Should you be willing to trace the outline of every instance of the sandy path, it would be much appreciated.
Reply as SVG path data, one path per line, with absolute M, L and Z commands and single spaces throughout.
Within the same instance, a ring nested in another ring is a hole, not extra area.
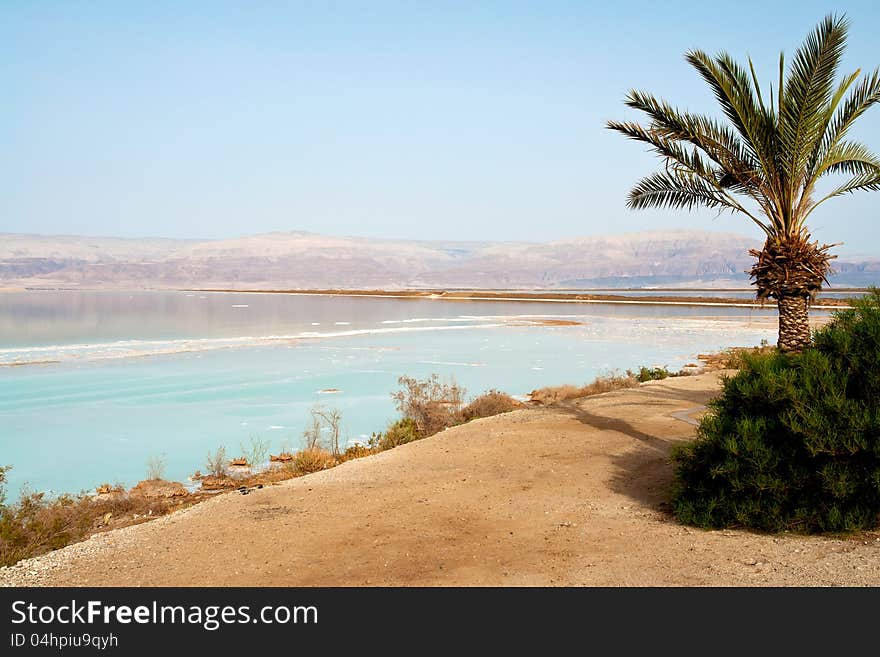
M 524 410 L 467 424 L 428 439 L 246 495 L 228 494 L 160 520 L 116 531 L 0 572 L 0 583 L 52 585 L 853 585 L 880 585 L 880 533 L 842 539 L 761 535 L 736 531 L 707 532 L 679 526 L 664 512 L 663 499 L 671 476 L 667 456 L 672 443 L 693 436 L 694 427 L 680 418 L 706 402 L 717 390 L 716 374 L 666 380 L 586 399 L 562 408 Z

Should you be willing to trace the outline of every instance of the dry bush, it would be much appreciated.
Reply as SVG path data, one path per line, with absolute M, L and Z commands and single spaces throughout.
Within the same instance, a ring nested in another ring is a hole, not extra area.
M 221 446 L 213 453 L 208 454 L 206 462 L 206 470 L 209 475 L 218 478 L 227 476 L 228 464 L 225 447 Z
M 314 413 L 311 413 L 311 425 L 303 431 L 303 437 L 306 449 L 314 449 L 319 447 L 322 428 L 322 423 L 320 417 Z
M 421 421 L 419 425 L 419 432 L 426 437 L 433 435 L 450 427 L 458 423 L 457 414 L 458 407 L 446 402 L 429 402 L 423 407 L 421 415 Z
M 313 417 L 317 417 L 329 433 L 328 441 L 330 452 L 337 457 L 340 453 L 339 445 L 341 428 L 341 422 L 342 416 L 340 411 L 334 408 L 326 408 L 319 406 L 315 406 L 311 412 Z
M 0 466 L 0 510 L 5 506 L 6 498 L 6 485 L 7 475 L 8 471 L 12 469 L 12 466 L 9 465 L 5 466 Z
M 589 396 L 609 392 L 614 390 L 634 387 L 638 385 L 638 380 L 630 375 L 623 375 L 614 374 L 606 376 L 598 377 L 592 382 L 580 388 L 581 396 Z
M 23 493 L 17 503 L 3 506 L 0 512 L 0 565 L 11 565 L 22 559 L 45 553 L 60 548 L 85 536 L 92 526 L 94 517 L 82 511 L 88 503 L 84 497 L 64 496 L 49 501 L 42 493 Z
M 250 436 L 250 444 L 247 448 L 243 445 L 240 446 L 245 459 L 251 467 L 258 467 L 265 464 L 269 459 L 269 449 L 270 445 L 268 440 L 261 439 L 257 436 Z
M 152 456 L 146 461 L 147 469 L 147 480 L 159 480 L 163 479 L 167 460 L 165 456 Z
M 94 517 L 103 519 L 108 512 L 114 516 L 131 515 L 141 517 L 150 517 L 164 515 L 172 509 L 172 500 L 163 498 L 128 494 L 123 492 L 122 494 L 109 496 L 105 498 L 91 499 L 91 505 Z
M 619 389 L 634 387 L 638 385 L 638 379 L 631 375 L 623 375 L 614 374 L 600 377 L 592 382 L 580 387 L 569 384 L 552 387 L 546 387 L 531 392 L 530 397 L 532 401 L 542 405 L 549 405 L 572 399 L 575 399 L 608 392 Z
M 550 386 L 535 390 L 530 393 L 530 399 L 534 402 L 544 405 L 548 405 L 580 396 L 580 390 L 583 388 L 568 384 L 557 386 Z
M 169 500 L 147 499 L 122 492 L 104 497 L 94 498 L 88 494 L 64 495 L 51 499 L 43 493 L 23 492 L 16 503 L 5 504 L 5 475 L 9 468 L 0 468 L 0 566 L 14 564 L 21 560 L 43 554 L 83 539 L 107 526 L 111 519 L 126 520 L 118 524 L 132 524 L 134 515 L 154 517 L 167 513 L 171 508 Z
M 720 352 L 711 354 L 700 354 L 698 357 L 700 361 L 704 363 L 706 371 L 713 371 L 725 369 L 734 369 L 738 370 L 743 368 L 744 361 L 744 357 L 766 355 L 772 354 L 776 351 L 776 347 L 765 344 L 766 341 L 762 341 L 762 346 L 754 347 L 732 347 Z
M 297 475 L 305 475 L 332 467 L 337 464 L 334 456 L 328 451 L 318 447 L 303 450 L 297 453 L 292 461 L 290 462 L 288 467 Z
M 303 431 L 306 449 L 312 449 L 321 447 L 321 438 L 325 430 L 329 433 L 327 442 L 329 449 L 334 456 L 340 456 L 339 441 L 340 443 L 342 413 L 336 408 L 326 408 L 320 405 L 315 405 L 310 411 L 312 424 Z
M 414 421 L 420 436 L 427 437 L 458 423 L 457 415 L 463 403 L 465 389 L 457 384 L 453 379 L 448 382 L 442 381 L 437 374 L 432 374 L 428 379 L 420 380 L 405 376 L 399 378 L 400 390 L 392 395 L 402 416 Z
M 514 399 L 505 393 L 493 389 L 479 396 L 472 401 L 459 411 L 458 415 L 461 422 L 466 422 L 473 419 L 489 417 L 514 410 L 523 406 L 522 403 Z
M 487 417 L 510 411 L 523 405 L 506 394 L 494 389 L 479 396 L 465 406 L 465 389 L 452 379 L 448 382 L 442 381 L 437 374 L 432 374 L 428 379 L 420 380 L 405 376 L 399 378 L 401 389 L 392 395 L 402 416 L 401 420 L 391 425 L 386 432 L 377 437 L 379 449 L 389 449 L 395 446 L 433 435 L 445 429 L 476 418 Z

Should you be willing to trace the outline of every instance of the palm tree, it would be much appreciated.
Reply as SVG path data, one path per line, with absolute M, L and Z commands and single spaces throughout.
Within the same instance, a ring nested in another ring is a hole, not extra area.
M 765 235 L 764 249 L 749 251 L 758 259 L 750 271 L 759 299 L 775 298 L 779 313 L 779 349 L 785 351 L 799 351 L 810 343 L 808 308 L 830 273 L 831 245 L 812 242 L 806 222 L 812 212 L 826 200 L 860 190 L 880 190 L 880 159 L 862 144 L 846 139 L 850 127 L 866 110 L 880 100 L 880 69 L 862 77 L 860 69 L 836 81 L 836 74 L 845 46 L 849 20 L 841 16 L 827 16 L 803 42 L 786 74 L 784 56 L 780 54 L 778 86 L 764 97 L 750 58 L 747 69 L 722 52 L 713 58 L 698 50 L 687 52 L 686 58 L 711 88 L 728 121 L 685 112 L 647 93 L 631 90 L 625 104 L 650 116 L 650 124 L 610 121 L 608 127 L 649 145 L 664 161 L 664 169 L 639 181 L 628 194 L 628 207 L 635 209 L 671 207 L 692 210 L 701 206 L 743 215 L 759 226 Z M 820 180 L 834 174 L 846 176 L 836 186 L 819 191 Z

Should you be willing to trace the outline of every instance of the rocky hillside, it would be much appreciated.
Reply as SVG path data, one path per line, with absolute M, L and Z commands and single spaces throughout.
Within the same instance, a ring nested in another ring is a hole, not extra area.
M 362 288 L 449 287 L 482 288 L 696 286 L 745 285 L 750 258 L 747 251 L 759 243 L 739 235 L 692 231 L 659 231 L 622 235 L 591 237 L 548 243 L 494 242 L 424 242 L 332 237 L 300 232 L 273 233 L 226 240 L 128 239 L 0 234 L 0 287 L 172 288 L 189 287 L 256 288 Z M 835 263 L 839 273 L 832 282 L 842 286 L 880 283 L 880 260 Z

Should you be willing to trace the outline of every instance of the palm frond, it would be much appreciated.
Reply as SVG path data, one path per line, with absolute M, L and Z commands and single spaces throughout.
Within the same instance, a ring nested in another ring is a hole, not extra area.
M 682 141 L 695 146 L 718 167 L 701 167 L 710 174 L 711 180 L 719 182 L 725 189 L 748 196 L 769 216 L 777 214 L 773 204 L 773 195 L 760 164 L 743 144 L 741 139 L 735 131 L 711 118 L 681 111 L 647 93 L 631 90 L 627 95 L 626 104 L 647 114 L 653 120 L 649 128 L 630 123 L 609 122 L 608 126 L 641 141 L 649 141 L 645 135 L 650 134 L 652 139 L 662 139 L 666 142 Z M 668 157 L 669 153 L 653 146 L 658 153 Z M 691 166 L 694 171 L 698 171 L 697 167 Z M 664 144 L 665 151 L 670 149 Z
M 821 139 L 818 143 L 816 160 L 820 161 L 841 141 L 845 138 L 848 131 L 855 121 L 874 105 L 880 102 L 880 69 L 875 69 L 871 75 L 865 76 L 857 86 L 853 88 L 842 105 L 837 108 L 833 117 L 828 123 Z
M 734 65 L 731 69 L 732 60 L 722 53 L 715 61 L 702 51 L 694 50 L 686 53 L 686 59 L 698 72 L 712 89 L 724 113 L 739 133 L 743 145 L 754 159 L 768 172 L 772 172 L 772 141 L 768 140 L 769 135 L 759 129 L 755 119 L 760 113 L 757 100 L 751 89 L 746 72 Z M 744 76 L 746 81 L 746 87 L 742 86 Z
M 627 95 L 626 104 L 647 114 L 652 120 L 652 130 L 664 132 L 667 137 L 688 142 L 704 151 L 708 157 L 727 170 L 755 170 L 759 165 L 749 150 L 745 148 L 735 132 L 711 118 L 684 112 L 649 94 L 632 89 Z
M 835 147 L 820 164 L 817 174 L 818 177 L 830 174 L 839 173 L 850 175 L 860 175 L 874 173 L 880 173 L 880 157 L 874 154 L 864 145 L 854 142 L 843 142 Z
M 630 192 L 627 205 L 632 209 L 661 208 L 678 208 L 690 210 L 700 207 L 744 213 L 767 233 L 768 227 L 727 194 L 720 186 L 709 181 L 702 177 L 683 170 L 669 170 L 652 174 L 637 183 Z
M 630 90 L 625 105 L 644 113 L 651 121 L 645 124 L 609 121 L 607 126 L 651 147 L 663 160 L 664 170 L 639 181 L 628 196 L 628 206 L 635 209 L 673 207 L 691 210 L 700 207 L 743 213 L 776 240 L 800 240 L 807 233 L 805 221 L 812 211 L 827 199 L 862 190 L 880 190 L 880 158 L 864 145 L 845 139 L 850 128 L 871 106 L 880 103 L 880 68 L 862 79 L 858 70 L 835 80 L 846 42 L 849 23 L 845 17 L 829 15 L 809 34 L 786 68 L 785 56 L 780 53 L 778 82 L 765 97 L 751 58 L 744 67 L 724 52 L 712 57 L 700 50 L 687 51 L 686 59 L 710 87 L 726 120 L 686 112 L 646 92 Z M 815 187 L 823 177 L 842 174 L 848 179 L 814 203 Z
M 834 79 L 844 50 L 849 21 L 843 17 L 827 16 L 808 37 L 796 53 L 784 89 L 782 107 L 779 118 L 780 151 L 790 187 L 792 198 L 797 187 L 805 182 L 803 176 L 817 141 L 821 139 L 826 126 L 827 110 L 835 91 Z
M 667 166 L 678 167 L 700 176 L 710 178 L 719 178 L 724 173 L 716 169 L 702 156 L 696 148 L 689 149 L 682 146 L 680 141 L 670 137 L 664 131 L 651 128 L 646 128 L 637 123 L 608 121 L 607 127 L 626 135 L 630 138 L 650 145 L 656 154 L 667 158 Z
M 712 208 L 733 209 L 717 190 L 701 179 L 693 176 L 678 175 L 668 172 L 657 172 L 644 178 L 633 187 L 628 198 L 628 206 L 633 209 L 658 208 L 681 208 L 689 210 L 702 206 Z
M 832 191 L 810 206 L 807 216 L 811 213 L 820 205 L 829 199 L 853 193 L 857 191 L 880 191 L 880 171 L 875 170 L 856 175 L 840 185 Z
M 826 144 L 826 138 L 829 138 L 833 130 L 833 124 L 842 100 L 844 96 L 851 86 L 858 78 L 861 72 L 860 69 L 844 77 L 838 85 L 837 89 L 825 109 L 821 122 L 821 128 L 822 138 L 814 141 L 813 149 L 808 167 L 808 175 L 815 172 L 818 161 L 822 158 L 823 148 Z M 833 146 L 833 143 L 827 143 L 828 147 Z M 825 148 L 825 153 L 829 149 Z

